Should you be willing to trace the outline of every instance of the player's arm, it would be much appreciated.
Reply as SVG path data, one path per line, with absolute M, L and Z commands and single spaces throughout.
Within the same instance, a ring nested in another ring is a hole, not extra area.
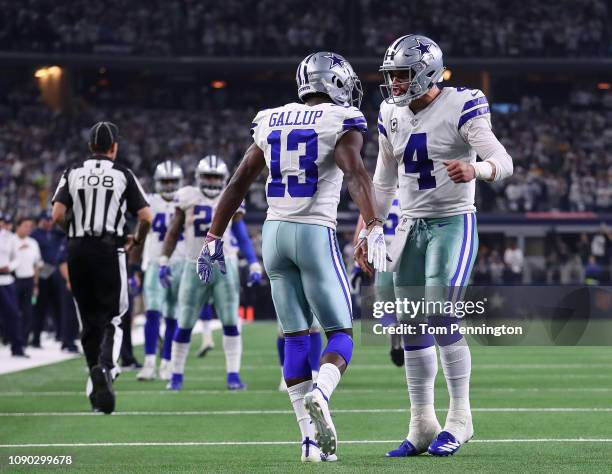
M 243 159 L 238 168 L 230 180 L 219 201 L 208 235 L 214 238 L 220 238 L 224 233 L 230 221 L 246 195 L 250 186 L 264 169 L 266 165 L 264 153 L 254 142 L 247 150 Z
M 351 197 L 358 207 L 366 224 L 368 256 L 363 265 L 368 267 L 368 272 L 375 268 L 385 272 L 387 258 L 382 225 L 384 221 L 377 216 L 373 185 L 371 180 L 365 168 L 360 154 L 363 143 L 363 137 L 361 133 L 355 130 L 351 130 L 343 135 L 336 145 L 334 156 L 336 164 L 343 171 Z M 373 266 L 366 266 L 367 262 L 373 263 Z
M 167 265 L 168 260 L 172 255 L 175 249 L 181 234 L 183 232 L 185 221 L 185 213 L 182 209 L 177 207 L 175 210 L 174 216 L 166 233 L 162 246 L 162 255 L 160 258 L 160 265 Z
M 393 153 L 390 142 L 384 135 L 379 134 L 379 149 L 376 167 L 373 180 L 376 198 L 376 206 L 377 215 L 383 222 L 386 221 L 388 214 L 397 191 L 398 173 L 397 167 L 398 165 Z

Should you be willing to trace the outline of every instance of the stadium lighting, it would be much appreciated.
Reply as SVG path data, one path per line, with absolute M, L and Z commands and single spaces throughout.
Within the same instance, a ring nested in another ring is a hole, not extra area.
M 222 89 L 226 87 L 227 85 L 226 81 L 220 80 L 216 80 L 211 82 L 211 87 L 215 89 Z
M 602 82 L 597 84 L 597 88 L 601 90 L 608 90 L 612 89 L 612 84 L 608 82 Z
M 451 79 L 452 75 L 452 71 L 449 69 L 445 69 L 445 70 L 443 73 L 443 80 L 447 81 Z
M 51 76 L 57 76 L 61 75 L 62 71 L 62 69 L 58 66 L 52 66 L 50 67 L 46 67 L 40 68 L 36 70 L 34 76 L 39 79 L 45 78 Z

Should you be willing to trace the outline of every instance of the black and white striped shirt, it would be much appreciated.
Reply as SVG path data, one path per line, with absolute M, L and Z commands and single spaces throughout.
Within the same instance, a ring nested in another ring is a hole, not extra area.
M 72 210 L 68 219 L 68 237 L 76 237 L 113 235 L 117 237 L 125 237 L 128 233 L 126 227 L 126 211 L 134 215 L 141 209 L 149 205 L 145 193 L 137 179 L 129 168 L 115 162 L 103 155 L 93 155 L 80 165 L 71 167 L 64 171 L 51 202 L 62 202 L 67 208 Z

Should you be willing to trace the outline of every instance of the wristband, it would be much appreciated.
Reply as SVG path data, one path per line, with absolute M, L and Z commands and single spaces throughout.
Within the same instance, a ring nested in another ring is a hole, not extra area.
M 366 228 L 373 224 L 374 222 L 378 222 L 381 224 L 379 225 L 384 225 L 384 221 L 378 217 L 374 217 L 367 222 L 366 227 Z

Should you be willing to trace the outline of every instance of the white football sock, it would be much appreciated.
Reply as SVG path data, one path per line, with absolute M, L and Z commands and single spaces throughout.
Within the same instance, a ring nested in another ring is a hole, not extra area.
M 314 428 L 309 415 L 304 404 L 304 396 L 311 391 L 313 385 L 311 380 L 308 380 L 287 388 L 287 391 L 295 413 L 296 417 L 302 436 L 302 440 L 308 437 L 314 441 Z
M 172 341 L 171 364 L 172 362 L 172 373 L 183 374 L 185 367 L 190 345 L 190 342 L 183 343 Z
M 201 320 L 202 332 L 202 347 L 204 347 L 210 345 L 212 341 L 212 337 L 211 320 Z
M 438 369 L 436 350 L 435 346 L 417 350 L 404 352 L 406 378 L 410 401 L 411 405 L 411 409 L 423 406 L 431 406 L 433 409 L 434 401 L 434 389 L 435 379 Z
M 328 400 L 330 399 L 333 392 L 337 386 L 341 378 L 341 374 L 338 368 L 333 364 L 329 363 L 325 363 L 321 365 L 317 379 L 317 386 L 323 393 Z
M 459 341 L 450 345 L 440 347 L 440 357 L 450 396 L 450 411 L 457 410 L 470 410 L 469 393 L 469 386 L 471 370 L 471 353 L 464 338 Z
M 319 371 L 313 370 L 311 371 L 311 375 L 313 383 L 316 383 L 318 378 Z
M 239 373 L 240 371 L 242 350 L 242 342 L 241 335 L 235 336 L 229 336 L 223 335 L 223 349 L 225 354 L 226 364 L 226 369 L 227 373 Z
M 155 367 L 156 365 L 156 355 L 154 354 L 147 354 L 146 356 L 145 354 L 144 366 L 147 367 Z

